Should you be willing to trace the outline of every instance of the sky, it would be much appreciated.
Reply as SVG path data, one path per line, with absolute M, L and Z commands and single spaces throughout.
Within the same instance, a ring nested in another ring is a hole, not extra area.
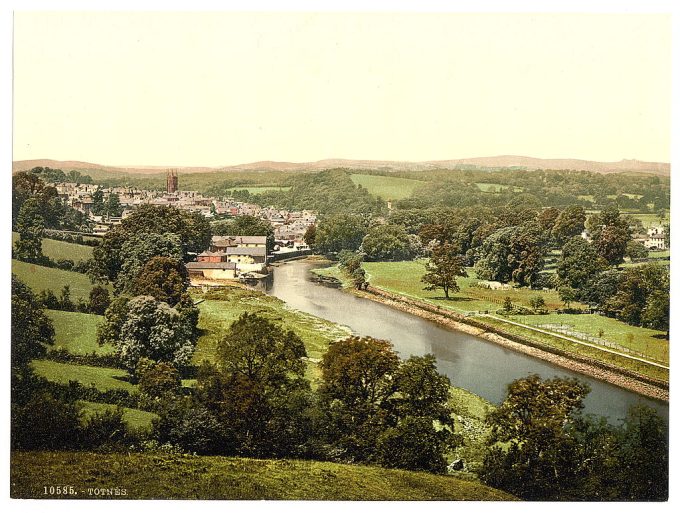
M 79 160 L 109 165 L 207 166 L 214 167 L 264 160 L 303 162 L 332 158 L 420 161 L 503 155 L 614 161 L 625 159 L 669 162 L 671 158 L 671 20 L 668 14 L 541 14 L 218 12 L 46 12 L 14 12 L 13 160 L 40 159 Z

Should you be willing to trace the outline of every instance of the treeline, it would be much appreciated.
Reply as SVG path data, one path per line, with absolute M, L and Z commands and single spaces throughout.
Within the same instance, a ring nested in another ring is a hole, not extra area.
M 413 209 L 392 211 L 385 221 L 368 215 L 338 214 L 325 217 L 305 234 L 305 241 L 316 251 L 336 258 L 342 252 L 357 252 L 365 260 L 405 260 L 422 256 L 430 257 L 423 280 L 428 289 L 443 289 L 447 299 L 450 291 L 459 290 L 455 278 L 468 275 L 465 268 L 474 268 L 477 278 L 536 289 L 556 289 L 569 309 L 571 302 L 581 301 L 591 309 L 635 325 L 667 331 L 669 323 L 669 271 L 659 264 L 649 263 L 626 269 L 619 268 L 626 256 L 636 261 L 647 257 L 647 249 L 633 239 L 633 234 L 641 228 L 612 206 L 589 216 L 583 207 L 574 205 L 564 208 L 528 208 L 525 204 L 494 208 L 484 207 Z M 560 256 L 553 259 L 558 267 L 555 274 L 543 272 L 550 250 L 560 250 Z M 670 227 L 666 224 L 665 234 L 669 239 Z

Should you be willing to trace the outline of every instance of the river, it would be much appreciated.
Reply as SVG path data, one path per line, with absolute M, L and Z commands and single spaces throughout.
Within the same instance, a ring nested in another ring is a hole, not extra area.
M 534 373 L 544 378 L 561 377 L 577 377 L 590 385 L 591 391 L 585 400 L 585 413 L 607 416 L 610 422 L 616 423 L 623 418 L 631 405 L 643 403 L 656 409 L 663 418 L 668 422 L 668 404 L 641 396 L 635 393 L 565 369 L 539 359 L 513 351 L 501 346 L 466 333 L 445 329 L 427 320 L 351 294 L 310 281 L 310 270 L 321 265 L 299 260 L 274 265 L 273 280 L 266 287 L 267 293 L 283 300 L 293 308 L 348 327 L 357 335 L 390 340 L 402 358 L 430 353 L 436 355 L 439 371 L 448 376 L 453 385 L 466 389 L 496 404 L 504 399 L 507 384 L 516 379 Z

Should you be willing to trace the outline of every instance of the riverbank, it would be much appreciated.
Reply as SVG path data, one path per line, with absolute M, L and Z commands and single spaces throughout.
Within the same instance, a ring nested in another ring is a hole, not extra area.
M 431 305 L 431 304 L 381 289 L 371 285 L 368 291 L 359 291 L 346 286 L 345 291 L 360 297 L 374 301 L 433 322 L 448 329 L 459 331 L 481 338 L 520 353 L 549 362 L 558 366 L 651 398 L 668 402 L 669 398 L 668 382 L 640 374 L 629 369 L 621 368 L 585 355 L 575 354 L 504 329 L 500 322 L 493 325 L 478 318 L 469 317 Z M 334 276 L 342 281 L 342 276 Z

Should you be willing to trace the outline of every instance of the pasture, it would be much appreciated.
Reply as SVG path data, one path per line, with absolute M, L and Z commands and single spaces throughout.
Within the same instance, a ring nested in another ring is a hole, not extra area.
M 55 344 L 49 350 L 63 349 L 72 354 L 78 355 L 95 353 L 100 355 L 111 354 L 115 349 L 111 346 L 98 346 L 96 339 L 96 332 L 98 325 L 104 320 L 103 316 L 76 312 L 71 312 L 51 310 L 46 310 L 47 316 L 52 320 L 55 330 Z
M 31 364 L 36 374 L 56 383 L 67 384 L 71 381 L 77 381 L 86 386 L 92 385 L 100 391 L 105 391 L 115 389 L 127 390 L 129 393 L 134 391 L 138 388 L 129 382 L 128 372 L 122 369 L 90 366 L 56 362 L 48 360 L 34 360 Z
M 128 408 L 123 408 L 123 420 L 131 428 L 135 430 L 147 430 L 151 428 L 152 419 L 159 417 L 156 414 L 138 409 Z M 102 413 L 108 410 L 115 410 L 117 406 L 109 404 L 84 401 L 78 401 L 78 405 L 82 408 L 85 416 L 87 418 L 99 413 Z
M 360 185 L 368 191 L 373 196 L 380 197 L 384 200 L 397 200 L 409 197 L 417 187 L 425 184 L 425 182 L 418 180 L 387 176 L 359 174 L 351 174 L 351 180 L 356 185 Z
M 36 294 L 43 290 L 52 290 L 58 297 L 65 284 L 69 285 L 72 300 L 82 299 L 87 301 L 90 291 L 94 286 L 86 275 L 79 273 L 53 268 L 46 267 L 13 259 L 12 262 L 12 273 L 16 274 L 20 280 L 27 284 Z
M 92 258 L 93 247 L 45 238 L 42 241 L 42 250 L 44 255 L 55 261 L 63 259 L 71 260 L 76 263 Z M 19 234 L 12 231 L 12 245 L 19 239 Z

